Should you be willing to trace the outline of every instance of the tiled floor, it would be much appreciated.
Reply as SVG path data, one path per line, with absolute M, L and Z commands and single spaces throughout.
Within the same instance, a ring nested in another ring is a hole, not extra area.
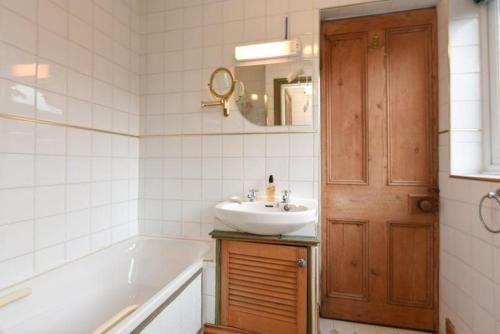
M 371 325 L 335 320 L 325 319 L 320 319 L 320 330 L 321 334 L 429 334 L 425 332 L 393 328 Z

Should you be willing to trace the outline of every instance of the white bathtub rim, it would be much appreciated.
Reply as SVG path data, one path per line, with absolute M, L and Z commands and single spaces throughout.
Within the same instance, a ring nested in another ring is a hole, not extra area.
M 141 305 L 138 309 L 121 321 L 107 332 L 107 334 L 116 334 L 129 333 L 135 329 L 169 298 L 174 294 L 192 277 L 197 274 L 198 271 L 202 269 L 204 260 L 200 258 L 200 260 L 192 264 L 183 272 L 177 276 L 174 280 L 170 282 L 147 301 Z
M 182 240 L 210 243 L 210 248 L 205 255 L 203 261 L 214 261 L 214 253 L 213 241 L 201 238 L 192 238 L 177 236 L 167 236 L 151 234 L 137 234 L 122 240 L 91 252 L 84 255 L 65 262 L 63 262 L 51 268 L 37 273 L 21 280 L 0 288 L 0 297 L 18 289 L 24 287 L 26 283 L 41 276 L 83 259 L 91 256 L 97 253 L 127 242 L 129 242 L 134 239 L 150 239 L 173 240 Z

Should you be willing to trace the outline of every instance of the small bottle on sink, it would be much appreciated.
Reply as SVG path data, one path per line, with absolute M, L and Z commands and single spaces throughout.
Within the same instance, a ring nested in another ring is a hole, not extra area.
M 270 175 L 268 180 L 268 184 L 266 186 L 266 198 L 267 202 L 274 202 L 275 200 L 275 193 L 276 187 L 275 187 L 273 175 Z

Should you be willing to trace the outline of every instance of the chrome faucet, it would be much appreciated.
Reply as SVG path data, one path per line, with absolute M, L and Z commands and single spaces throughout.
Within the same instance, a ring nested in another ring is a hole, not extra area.
M 254 202 L 256 199 L 256 193 L 259 191 L 256 189 L 250 189 L 248 195 L 247 193 L 247 198 L 248 198 L 250 202 Z
M 291 191 L 289 190 L 284 190 L 282 191 L 283 195 L 282 198 L 282 202 L 280 203 L 284 204 L 283 208 L 285 211 L 289 211 L 290 209 L 289 203 L 290 199 L 290 195 Z

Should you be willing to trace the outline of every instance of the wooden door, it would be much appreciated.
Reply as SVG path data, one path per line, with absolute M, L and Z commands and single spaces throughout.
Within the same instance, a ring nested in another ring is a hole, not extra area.
M 221 266 L 221 325 L 228 326 L 263 334 L 305 334 L 307 330 L 307 249 L 303 247 L 276 245 L 223 240 L 221 244 L 220 262 Z M 303 267 L 296 264 L 301 258 L 305 261 Z
M 384 15 L 326 22 L 322 23 L 321 60 L 322 94 L 322 292 L 321 316 L 325 317 L 427 330 L 437 330 L 438 262 L 436 73 L 436 17 L 434 8 Z

